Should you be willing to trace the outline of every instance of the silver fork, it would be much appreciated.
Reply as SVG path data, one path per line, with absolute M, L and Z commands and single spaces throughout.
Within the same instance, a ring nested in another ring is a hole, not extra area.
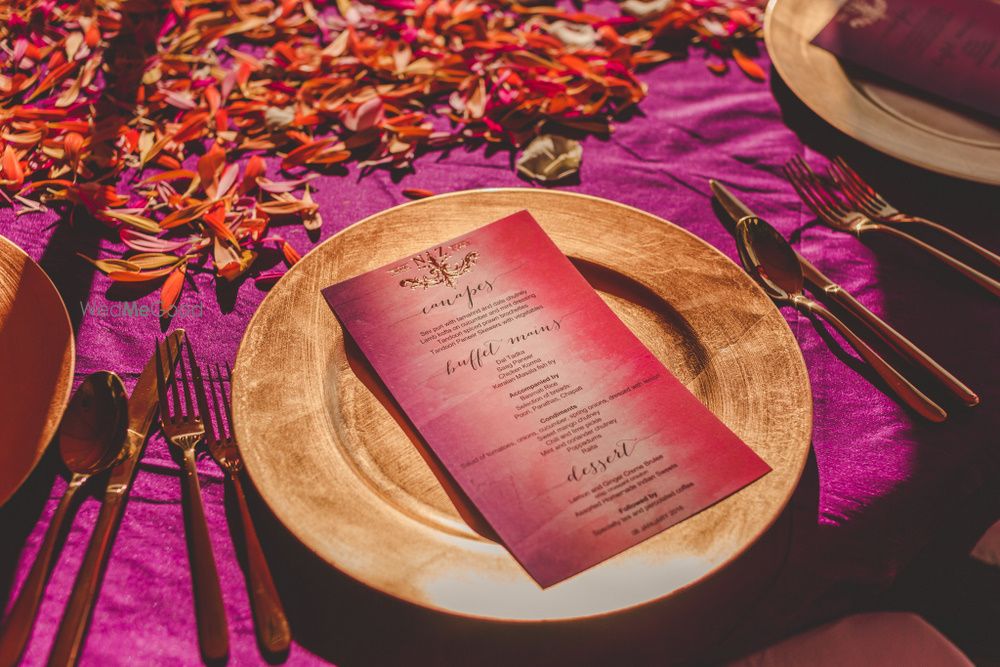
M 1000 282 L 986 275 L 923 241 L 895 227 L 877 222 L 845 200 L 826 184 L 819 177 L 799 155 L 785 163 L 784 170 L 786 176 L 796 190 L 803 201 L 811 208 L 822 221 L 832 228 L 856 234 L 859 238 L 868 232 L 881 232 L 905 240 L 926 252 L 987 290 L 995 296 L 1000 297 Z
M 922 217 L 904 213 L 892 205 L 853 170 L 842 157 L 837 156 L 827 168 L 827 174 L 840 188 L 849 201 L 875 221 L 885 223 L 917 225 L 932 229 L 965 246 L 970 250 L 978 254 L 994 266 L 1000 269 L 1000 256 L 960 234 L 940 224 Z
M 280 654 L 288 650 L 291 642 L 291 631 L 251 517 L 241 480 L 243 462 L 231 427 L 232 419 L 226 384 L 231 387 L 232 371 L 227 361 L 224 376 L 221 367 L 216 363 L 214 377 L 211 366 L 208 370 L 208 384 L 213 399 L 209 405 L 199 367 L 193 367 L 192 373 L 195 377 L 195 389 L 204 419 L 208 451 L 230 478 L 240 512 L 246 551 L 248 588 L 258 639 L 262 647 L 272 654 Z
M 192 399 L 192 384 L 181 348 L 186 346 L 188 360 L 193 370 L 197 368 L 189 341 L 184 337 L 179 343 L 176 351 L 171 348 L 169 337 L 165 343 L 170 367 L 179 360 L 179 372 L 169 384 L 163 377 L 160 346 L 156 345 L 157 369 L 157 384 L 163 433 L 172 445 L 182 449 L 184 465 L 182 473 L 189 512 L 189 542 L 196 615 L 200 647 L 207 661 L 221 661 L 228 653 L 228 632 L 226 615 L 215 561 L 203 506 L 195 459 L 195 449 L 205 432 L 205 427 Z M 183 389 L 183 404 L 178 387 L 179 383 Z

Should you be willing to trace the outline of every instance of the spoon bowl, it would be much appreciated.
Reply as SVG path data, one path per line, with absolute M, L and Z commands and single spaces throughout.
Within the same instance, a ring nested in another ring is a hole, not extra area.
M 126 393 L 120 378 L 114 373 L 102 371 L 87 376 L 74 394 L 63 417 L 59 435 L 59 448 L 61 456 L 72 476 L 47 529 L 43 543 L 14 605 L 0 627 L 0 666 L 17 664 L 29 637 L 47 579 L 61 529 L 76 491 L 91 477 L 109 468 L 117 462 L 124 448 L 128 414 Z
M 741 260 L 747 270 L 765 290 L 772 299 L 789 301 L 802 296 L 804 287 L 804 277 L 802 269 L 794 250 L 773 226 L 754 216 L 747 216 L 737 221 L 736 230 Z
M 942 422 L 947 418 L 947 412 L 924 394 L 885 360 L 869 345 L 827 308 L 804 294 L 804 276 L 801 263 L 795 251 L 783 236 L 767 222 L 749 214 L 737 221 L 735 235 L 740 257 L 745 269 L 773 300 L 787 302 L 804 312 L 821 316 L 839 332 L 886 382 L 902 400 L 919 414 L 931 421 Z
M 59 449 L 62 460 L 71 472 L 90 475 L 96 474 L 110 467 L 120 456 L 124 442 L 128 416 L 125 389 L 119 377 L 114 373 L 102 371 L 88 376 L 74 394 L 68 407 L 59 434 Z

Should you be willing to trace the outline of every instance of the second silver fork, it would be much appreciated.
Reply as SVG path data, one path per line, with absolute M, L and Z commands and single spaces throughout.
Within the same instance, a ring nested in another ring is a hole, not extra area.
M 205 434 L 205 426 L 192 398 L 192 383 L 181 347 L 186 347 L 188 362 L 193 370 L 197 367 L 189 341 L 184 337 L 175 353 L 167 340 L 167 354 L 172 368 L 175 359 L 179 361 L 179 371 L 171 382 L 166 382 L 163 375 L 159 344 L 156 348 L 158 388 L 162 429 L 168 440 L 182 451 L 184 468 L 182 475 L 189 513 L 189 544 L 199 645 L 207 661 L 220 661 L 228 655 L 228 626 L 216 564 L 211 544 L 196 467 L 195 448 Z M 179 383 L 183 389 L 183 400 L 178 388 Z
M 995 267 L 1000 269 L 1000 256 L 960 234 L 932 220 L 902 212 L 890 203 L 849 166 L 843 158 L 838 156 L 827 168 L 827 174 L 840 188 L 848 200 L 874 220 L 878 222 L 893 224 L 916 225 L 928 228 L 948 237 L 979 255 Z
M 220 366 L 216 364 L 214 376 L 209 366 L 207 384 L 198 367 L 194 367 L 195 387 L 206 429 L 206 443 L 210 454 L 229 477 L 239 509 L 245 544 L 248 590 L 259 643 L 270 654 L 280 654 L 288 651 L 291 641 L 291 631 L 253 522 L 241 480 L 243 461 L 233 432 L 231 410 L 226 385 L 232 386 L 232 370 L 227 362 L 224 375 Z M 211 403 L 206 396 L 206 383 L 211 394 Z
M 860 237 L 868 232 L 879 232 L 891 235 L 913 244 L 982 287 L 995 296 L 1000 297 L 1000 282 L 971 267 L 933 246 L 895 227 L 876 222 L 869 216 L 845 200 L 832 189 L 828 187 L 799 155 L 787 162 L 784 168 L 785 174 L 802 199 L 825 224 L 836 229 L 853 233 Z

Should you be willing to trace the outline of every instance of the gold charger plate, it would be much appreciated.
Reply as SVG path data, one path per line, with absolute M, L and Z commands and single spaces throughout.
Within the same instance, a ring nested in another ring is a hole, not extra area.
M 776 307 L 744 272 L 711 246 L 671 223 L 626 206 L 593 197 L 535 189 L 500 189 L 460 192 L 405 204 L 372 216 L 333 236 L 304 257 L 270 292 L 251 321 L 236 359 L 233 389 L 234 426 L 251 478 L 274 513 L 301 541 L 328 563 L 369 586 L 419 605 L 466 616 L 520 621 L 567 619 L 604 614 L 649 602 L 689 586 L 736 558 L 770 526 L 786 504 L 801 475 L 810 445 L 812 404 L 809 384 L 800 349 Z M 774 469 L 764 478 L 696 516 L 571 579 L 543 591 L 501 545 L 480 536 L 460 515 L 441 481 L 419 452 L 423 444 L 411 433 L 351 345 L 345 346 L 343 331 L 320 294 L 322 288 L 527 208 L 627 325 L 711 409 Z
M 68 312 L 56 288 L 45 272 L 21 248 L 0 235 L 0 426 L 0 505 L 6 503 L 32 472 L 52 439 L 69 399 L 74 367 L 74 338 Z
M 768 51 L 776 70 L 794 94 L 823 119 L 847 135 L 895 158 L 926 169 L 958 178 L 1000 186 L 1000 122 L 968 113 L 882 82 L 852 66 L 845 66 L 833 54 L 810 43 L 846 0 L 770 0 L 765 16 L 764 35 Z

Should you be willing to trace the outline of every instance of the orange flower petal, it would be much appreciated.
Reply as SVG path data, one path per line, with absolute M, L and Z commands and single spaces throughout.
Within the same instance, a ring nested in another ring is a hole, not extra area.
M 110 279 L 117 282 L 144 282 L 161 278 L 166 276 L 174 269 L 171 267 L 147 271 L 111 271 L 107 274 Z
M 181 263 L 171 271 L 161 288 L 160 294 L 161 316 L 169 313 L 175 306 L 179 298 L 183 285 L 184 278 L 186 271 L 186 263 Z
M 225 219 L 228 207 L 224 203 L 220 202 L 214 205 L 209 212 L 204 215 L 203 219 L 219 237 L 238 247 L 238 242 L 232 231 L 226 226 Z
M 19 189 L 23 183 L 25 175 L 22 165 L 19 161 L 16 153 L 12 146 L 7 145 L 0 159 L 0 167 L 2 167 L 3 176 L 12 187 L 15 190 Z
M 197 175 L 195 172 L 187 169 L 177 169 L 160 173 L 143 179 L 139 184 L 150 184 L 164 181 L 183 180 L 193 180 Z
M 215 202 L 200 202 L 173 212 L 163 218 L 160 223 L 160 228 L 167 229 L 183 225 L 191 222 L 197 218 Z
M 286 241 L 283 241 L 282 246 L 282 251 L 285 258 L 290 267 L 301 260 L 301 256 L 297 250 Z
M 733 48 L 732 54 L 735 61 L 740 68 L 746 75 L 755 80 L 762 81 L 767 77 L 764 70 L 754 61 L 744 54 L 738 49 Z

